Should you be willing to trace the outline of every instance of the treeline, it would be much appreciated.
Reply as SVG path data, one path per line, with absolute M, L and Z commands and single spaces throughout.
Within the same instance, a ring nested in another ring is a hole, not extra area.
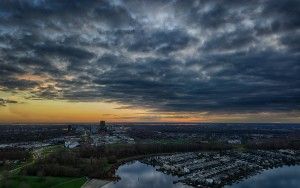
M 258 149 L 271 150 L 286 149 L 290 149 L 299 150 L 300 148 L 300 140 L 273 140 L 271 141 L 267 141 L 255 143 L 249 143 L 244 146 L 248 149 Z
M 93 177 L 104 178 L 107 170 L 107 162 L 105 158 L 98 158 L 84 159 L 79 156 L 77 152 L 64 150 L 56 153 L 53 153 L 43 159 L 40 159 L 32 165 L 25 168 L 22 172 L 23 175 L 38 176 L 47 176 L 70 177 L 79 177 L 86 176 Z
M 59 137 L 64 135 L 64 133 L 63 131 L 55 130 L 46 130 L 43 132 L 29 132 L 31 131 L 25 132 L 11 132 L 5 133 L 7 132 L 1 133 L 0 134 L 0 143 L 9 143 L 22 142 L 37 141 L 41 141 L 45 140 Z
M 194 143 L 196 144 L 143 144 L 127 145 L 123 145 L 116 147 L 112 146 L 100 147 L 81 147 L 79 150 L 80 155 L 82 158 L 97 157 L 108 157 L 108 158 L 113 156 L 117 159 L 120 159 L 135 156 L 142 155 L 157 154 L 162 153 L 183 152 L 187 152 L 205 150 L 218 150 L 231 149 L 231 146 L 220 143 L 216 144 Z
M 23 175 L 40 176 L 54 176 L 77 177 L 86 176 L 96 178 L 112 178 L 114 174 L 111 167 L 118 163 L 121 159 L 138 156 L 163 153 L 182 152 L 205 150 L 219 150 L 230 149 L 229 145 L 203 144 L 138 144 L 134 145 L 127 145 L 92 147 L 87 146 L 78 148 L 78 150 L 63 150 L 51 154 L 47 157 L 39 160 L 33 165 L 29 166 L 22 171 Z
M 0 149 L 0 161 L 11 160 L 19 160 L 24 161 L 30 157 L 30 152 L 23 149 L 13 148 L 2 148 L 4 149 Z

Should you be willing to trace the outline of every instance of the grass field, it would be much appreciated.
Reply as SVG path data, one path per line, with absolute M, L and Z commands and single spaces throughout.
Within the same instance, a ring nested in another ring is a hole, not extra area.
M 54 177 L 45 177 L 25 176 L 15 176 L 17 177 L 12 177 L 7 179 L 6 181 L 2 181 L 0 187 L 18 188 L 22 187 L 31 188 L 79 188 L 85 183 L 86 179 L 84 178 L 74 178 Z

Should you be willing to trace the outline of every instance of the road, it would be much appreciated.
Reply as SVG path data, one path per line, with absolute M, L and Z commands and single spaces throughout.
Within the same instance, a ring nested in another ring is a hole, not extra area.
M 82 188 L 99 188 L 111 182 L 108 182 L 110 181 L 95 179 L 91 179 L 89 180 L 84 184 L 80 187 Z

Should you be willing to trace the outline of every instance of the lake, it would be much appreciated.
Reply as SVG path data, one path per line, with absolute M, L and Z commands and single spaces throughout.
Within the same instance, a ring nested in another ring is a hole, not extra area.
M 180 183 L 174 184 L 172 182 L 178 180 L 178 178 L 174 176 L 165 174 L 156 170 L 153 166 L 147 165 L 138 161 L 133 161 L 135 162 L 125 164 L 119 167 L 116 173 L 121 179 L 117 182 L 112 182 L 108 184 L 107 184 L 102 188 L 191 188 L 191 187 Z
M 225 188 L 300 188 L 300 166 L 298 165 L 296 166 L 284 166 L 279 168 L 264 170 L 262 173 L 258 174 L 240 182 L 241 183 L 236 183 L 230 186 L 225 186 Z
M 158 171 L 152 166 L 144 164 L 138 161 L 130 162 L 119 167 L 116 173 L 121 179 L 116 182 L 112 182 L 104 186 L 103 188 L 162 188 L 190 188 L 192 187 L 179 183 L 173 184 L 174 181 L 178 180 L 178 177 L 170 175 L 168 175 Z M 261 173 L 251 177 L 238 183 L 236 183 L 230 186 L 225 186 L 225 188 L 287 188 L 300 188 L 300 166 L 284 166 L 279 168 L 266 170 Z

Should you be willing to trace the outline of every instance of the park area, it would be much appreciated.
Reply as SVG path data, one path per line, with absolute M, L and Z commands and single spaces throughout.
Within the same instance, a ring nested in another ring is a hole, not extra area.
M 0 187 L 21 188 L 40 188 L 44 187 L 55 188 L 79 188 L 86 182 L 86 178 L 74 178 L 54 177 L 47 177 L 27 176 L 14 176 L 1 181 Z

